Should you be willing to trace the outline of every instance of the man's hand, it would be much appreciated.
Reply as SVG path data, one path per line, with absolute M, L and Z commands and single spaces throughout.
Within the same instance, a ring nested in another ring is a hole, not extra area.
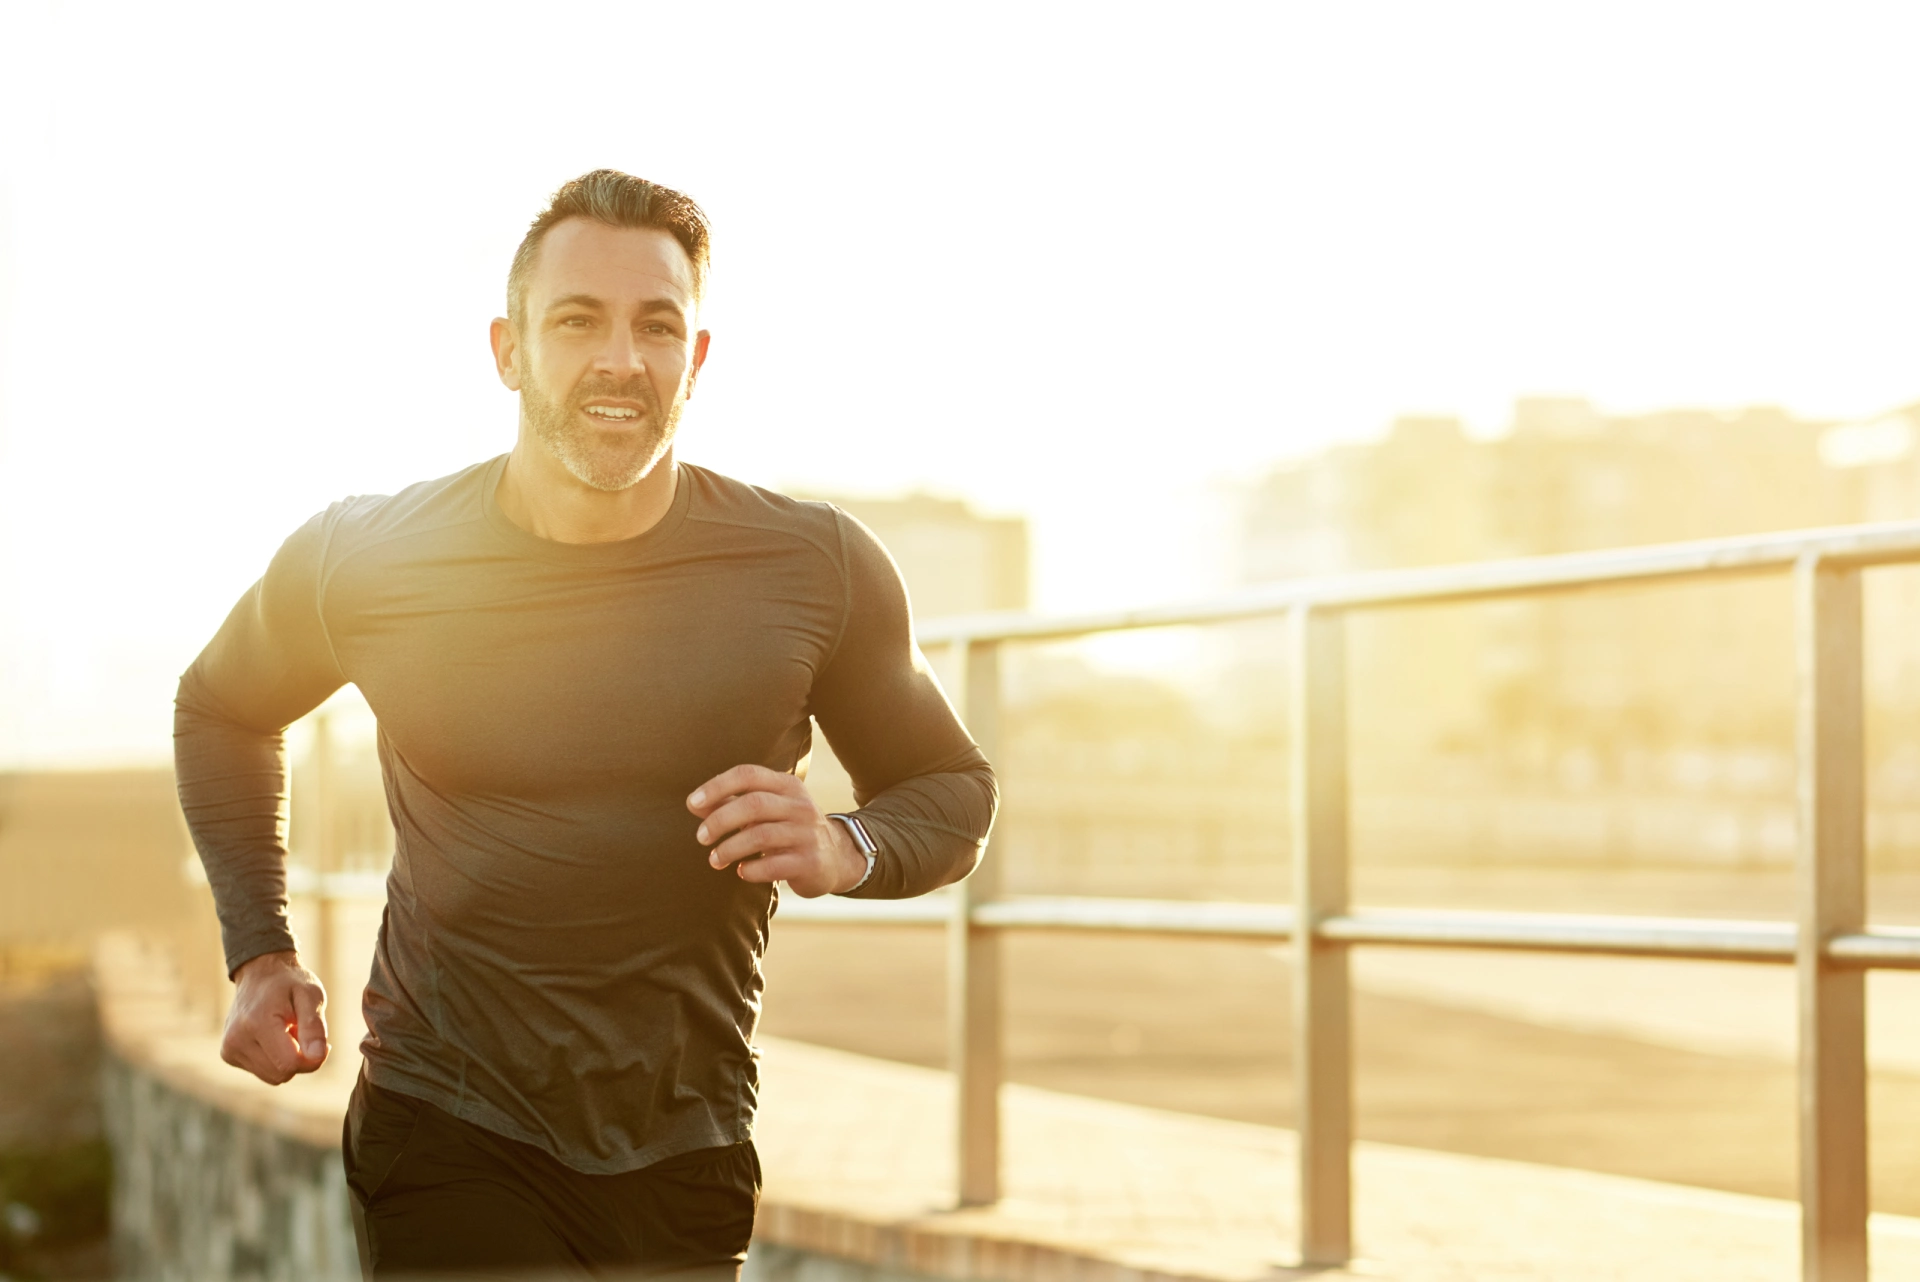
M 283 1084 L 297 1074 L 316 1071 L 327 1059 L 328 1045 L 323 1013 L 326 995 L 318 979 L 301 965 L 296 953 L 289 951 L 261 955 L 244 963 L 234 974 L 236 990 L 220 1049 L 224 1062 L 247 1071 L 271 1085 Z
M 814 803 L 804 784 L 797 777 L 755 765 L 739 765 L 707 781 L 688 798 L 688 808 L 703 821 L 695 836 L 702 845 L 710 847 L 709 863 L 718 870 L 733 866 L 741 879 L 754 882 L 786 881 L 800 896 L 810 898 L 851 889 L 866 873 L 867 861 L 842 825 L 827 818 Z

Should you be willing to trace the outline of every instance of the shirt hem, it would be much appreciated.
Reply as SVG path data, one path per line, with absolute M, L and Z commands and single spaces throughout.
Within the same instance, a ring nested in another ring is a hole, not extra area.
M 463 1100 L 440 1086 L 408 1075 L 370 1058 L 363 1063 L 367 1079 L 378 1088 L 425 1101 L 456 1118 L 504 1137 L 539 1149 L 571 1169 L 587 1175 L 614 1175 L 632 1172 L 699 1149 L 732 1145 L 753 1139 L 753 1118 L 744 1116 L 730 1127 L 716 1125 L 613 1158 L 587 1158 L 560 1150 L 549 1137 L 523 1127 L 498 1110 L 469 1095 Z

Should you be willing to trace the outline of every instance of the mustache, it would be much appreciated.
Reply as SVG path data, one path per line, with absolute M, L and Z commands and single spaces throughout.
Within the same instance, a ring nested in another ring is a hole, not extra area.
M 638 401 L 651 414 L 657 417 L 660 407 L 652 386 L 645 378 L 637 376 L 625 379 L 584 379 L 575 386 L 568 399 L 570 407 L 577 409 L 590 400 L 601 398 Z

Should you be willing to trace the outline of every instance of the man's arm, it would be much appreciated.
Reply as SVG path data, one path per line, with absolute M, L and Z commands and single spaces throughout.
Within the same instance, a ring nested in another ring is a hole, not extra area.
M 979 861 L 999 800 L 993 771 L 961 724 L 913 643 L 910 610 L 898 570 L 871 531 L 839 513 L 848 579 L 847 618 L 839 645 L 815 682 L 811 709 L 853 781 L 860 820 L 880 848 L 871 877 L 852 894 L 861 898 L 902 898 L 923 894 L 966 876 Z M 704 822 L 699 840 L 712 846 L 714 867 L 738 864 L 740 877 L 759 881 L 786 880 L 803 896 L 846 891 L 865 873 L 865 862 L 842 827 L 821 817 L 800 781 L 760 767 L 737 767 L 706 783 L 688 802 Z
M 274 1083 L 319 1066 L 326 1052 L 320 985 L 299 964 L 287 918 L 285 857 L 287 806 L 283 729 L 318 705 L 344 682 L 320 617 L 319 584 L 328 527 L 325 513 L 308 522 L 283 545 L 260 581 L 244 596 L 180 682 L 175 711 L 175 771 L 183 812 L 213 890 L 229 972 L 238 986 L 222 1052 L 227 1061 Z

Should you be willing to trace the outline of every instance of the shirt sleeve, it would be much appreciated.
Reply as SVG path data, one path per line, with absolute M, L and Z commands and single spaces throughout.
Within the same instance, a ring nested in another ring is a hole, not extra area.
M 296 947 L 287 919 L 286 856 L 288 797 L 283 731 L 345 683 L 326 633 L 320 601 L 324 559 L 332 512 L 317 515 L 284 543 L 259 581 L 238 602 L 212 640 L 182 677 L 176 698 L 174 740 L 176 781 L 184 815 L 214 895 L 229 974 L 255 956 Z
M 876 537 L 851 517 L 836 510 L 848 582 L 847 617 L 839 644 L 814 684 L 813 712 L 834 751 L 851 776 L 860 819 L 880 848 L 871 878 L 852 895 L 859 898 L 903 898 L 923 894 L 965 877 L 980 860 L 999 801 L 994 771 L 962 725 L 914 643 L 910 607 L 898 569 Z

